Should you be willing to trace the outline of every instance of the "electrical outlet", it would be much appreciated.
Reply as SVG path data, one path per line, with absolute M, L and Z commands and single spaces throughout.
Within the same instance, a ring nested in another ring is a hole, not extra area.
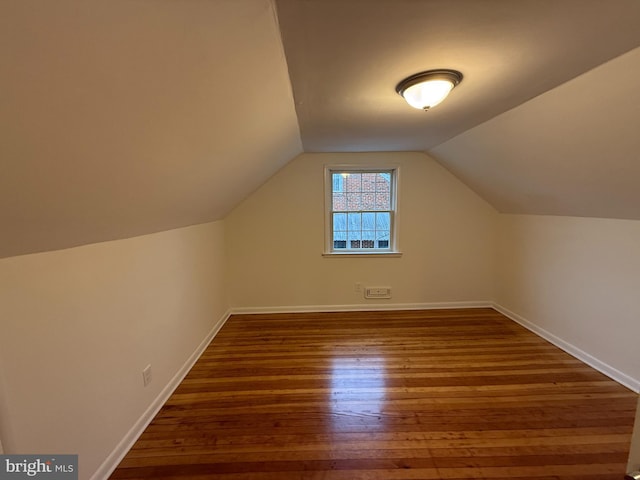
M 152 375 L 151 366 L 150 364 L 146 366 L 142 372 L 143 379 L 143 383 L 145 387 L 150 384 L 152 380 Z
M 356 293 L 361 293 L 362 291 L 362 283 L 358 282 L 356 282 L 354 288 L 354 289 Z

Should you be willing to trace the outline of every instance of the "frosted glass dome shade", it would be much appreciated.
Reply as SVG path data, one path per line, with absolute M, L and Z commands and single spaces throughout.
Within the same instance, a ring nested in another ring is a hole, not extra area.
M 439 104 L 448 96 L 451 91 L 462 79 L 462 75 L 458 72 L 451 70 L 433 70 L 414 75 L 404 80 L 396 87 L 396 91 L 403 96 L 409 105 L 417 109 L 427 110 Z

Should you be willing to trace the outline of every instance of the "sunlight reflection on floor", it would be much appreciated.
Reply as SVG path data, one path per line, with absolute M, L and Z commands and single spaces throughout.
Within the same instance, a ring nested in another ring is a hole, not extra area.
M 355 424 L 374 430 L 383 426 L 383 411 L 385 404 L 385 389 L 386 363 L 384 357 L 333 357 L 330 384 L 330 405 L 332 416 L 331 429 L 335 432 L 351 430 Z

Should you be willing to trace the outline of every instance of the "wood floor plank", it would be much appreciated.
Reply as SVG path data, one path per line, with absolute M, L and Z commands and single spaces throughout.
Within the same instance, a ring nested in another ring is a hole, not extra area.
M 449 310 L 240 315 L 231 317 L 110 478 L 115 479 L 333 480 L 442 479 L 599 480 L 620 479 L 624 474 L 638 396 L 489 308 Z

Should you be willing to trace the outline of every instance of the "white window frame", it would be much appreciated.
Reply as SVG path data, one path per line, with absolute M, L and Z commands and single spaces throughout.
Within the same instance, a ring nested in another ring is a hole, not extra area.
M 331 257 L 358 256 L 383 257 L 398 257 L 402 255 L 399 249 L 398 229 L 399 224 L 398 205 L 398 189 L 400 178 L 400 169 L 398 165 L 379 164 L 365 165 L 325 165 L 324 172 L 325 216 L 325 222 L 324 256 Z M 333 186 L 332 173 L 345 173 L 391 172 L 390 195 L 390 243 L 389 248 L 383 249 L 362 248 L 358 249 L 335 249 L 333 241 L 333 229 L 332 192 Z

